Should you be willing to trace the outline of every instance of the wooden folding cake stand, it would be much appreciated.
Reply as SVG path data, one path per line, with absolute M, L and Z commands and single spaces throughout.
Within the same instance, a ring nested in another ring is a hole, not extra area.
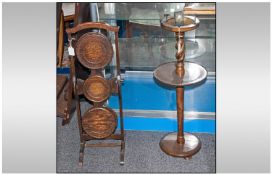
M 197 137 L 192 134 L 188 133 L 184 133 L 184 86 L 192 85 L 198 83 L 206 78 L 207 72 L 203 67 L 195 63 L 185 61 L 184 63 L 185 51 L 184 35 L 186 31 L 193 30 L 197 28 L 199 24 L 199 20 L 193 17 L 185 16 L 184 18 L 184 22 L 182 26 L 175 26 L 175 22 L 174 18 L 163 19 L 161 22 L 162 29 L 175 32 L 176 36 L 176 47 L 177 51 L 176 56 L 176 61 L 165 63 L 156 68 L 154 72 L 154 76 L 156 80 L 163 84 L 176 88 L 177 113 L 178 125 L 178 132 L 168 134 L 161 139 L 160 144 L 160 148 L 167 154 L 176 157 L 182 157 L 186 159 L 189 159 L 200 150 L 201 146 L 201 141 Z
M 119 27 L 115 26 L 111 26 L 102 22 L 88 22 L 79 24 L 75 27 L 67 30 L 70 45 L 68 49 L 72 62 L 71 67 L 73 78 L 74 92 L 77 104 L 76 106 L 79 131 L 80 135 L 80 146 L 79 165 L 83 166 L 84 151 L 85 147 L 111 147 L 120 146 L 120 165 L 124 164 L 124 152 L 125 146 L 122 104 L 121 85 L 121 77 L 118 44 L 118 35 Z M 103 74 L 103 70 L 112 60 L 114 52 L 112 45 L 108 37 L 101 33 L 100 29 L 109 32 L 113 32 L 115 36 L 116 64 L 115 70 L 116 74 L 109 79 L 106 79 Z M 104 104 L 112 94 L 117 94 L 119 98 L 120 128 L 120 134 L 116 134 L 115 132 L 117 125 L 118 118 L 116 113 Z M 77 59 L 82 65 L 90 70 L 90 76 L 82 83 L 80 83 L 75 70 L 75 59 Z M 81 107 L 79 97 L 79 95 L 83 95 L 87 99 L 93 104 L 82 116 L 81 114 Z M 108 140 L 108 139 L 121 141 L 118 143 L 103 143 L 103 140 Z M 86 142 L 92 140 L 101 140 L 101 142 L 90 144 Z M 99 32 L 91 32 L 90 29 L 95 29 Z M 78 32 L 82 34 L 78 37 L 76 37 Z

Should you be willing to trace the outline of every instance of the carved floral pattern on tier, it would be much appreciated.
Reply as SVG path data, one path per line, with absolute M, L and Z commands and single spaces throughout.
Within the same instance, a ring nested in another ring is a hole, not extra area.
M 81 38 L 77 41 L 76 48 L 76 53 L 77 57 L 81 64 L 90 69 L 99 69 L 104 67 L 111 62 L 113 55 L 113 49 L 110 41 L 103 34 L 91 32 L 89 32 L 79 37 Z
M 93 107 L 95 108 L 90 108 L 89 110 L 84 113 L 82 120 L 82 125 L 84 130 L 89 136 L 100 139 L 103 138 L 105 138 L 109 136 L 115 131 L 117 124 L 117 116 L 115 112 L 112 109 L 103 107 L 99 108 Z
M 107 100 L 110 95 L 111 91 L 111 87 L 107 80 L 106 80 L 102 77 L 98 75 L 94 75 L 96 76 L 91 76 L 86 80 L 85 81 L 83 85 L 83 92 L 86 98 L 87 98 L 91 101 L 96 102 L 101 102 Z

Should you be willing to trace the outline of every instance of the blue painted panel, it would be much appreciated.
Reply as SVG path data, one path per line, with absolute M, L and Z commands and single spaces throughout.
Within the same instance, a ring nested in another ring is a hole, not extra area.
M 123 109 L 146 110 L 176 110 L 176 96 L 175 89 L 168 89 L 159 85 L 155 82 L 153 78 L 144 78 L 140 79 L 140 78 L 126 78 L 122 87 L 123 103 Z M 201 84 L 195 86 L 191 86 L 185 87 L 184 104 L 185 111 L 213 112 L 215 112 L 215 79 L 208 79 Z M 113 108 L 119 108 L 117 96 L 112 96 L 109 101 L 110 106 Z
M 124 117 L 124 124 L 125 130 L 136 130 L 151 131 L 155 131 L 172 132 L 177 131 L 177 121 L 176 119 L 164 118 L 154 118 L 134 117 Z M 213 134 L 215 134 L 215 120 L 204 120 L 198 119 L 200 120 L 185 120 L 184 123 L 184 131 L 187 132 L 203 132 Z M 118 122 L 118 129 L 120 128 L 120 124 Z

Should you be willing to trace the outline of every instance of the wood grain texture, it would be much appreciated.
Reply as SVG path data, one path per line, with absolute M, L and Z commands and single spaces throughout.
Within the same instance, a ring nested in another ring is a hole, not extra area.
M 61 10 L 60 16 L 60 20 L 58 21 L 60 21 L 58 25 L 59 25 L 58 38 L 57 54 L 58 60 L 58 65 L 56 66 L 61 67 L 63 58 L 64 50 L 64 29 L 65 31 L 64 26 L 64 20 L 63 11 Z
M 117 126 L 117 116 L 115 112 L 111 109 L 106 107 L 102 107 L 100 108 L 91 108 L 87 111 L 84 114 L 82 120 L 82 125 L 84 130 L 88 135 L 92 137 L 102 139 L 100 138 L 105 138 L 111 135 L 115 130 Z
M 97 22 L 87 22 L 81 23 L 85 15 L 80 15 L 78 3 L 76 3 L 76 16 L 83 16 L 81 17 L 75 17 L 75 23 L 76 27 L 67 30 L 69 40 L 74 39 L 73 46 L 75 46 L 75 55 L 72 59 L 72 64 L 71 68 L 74 80 L 74 91 L 76 102 L 77 115 L 80 138 L 79 166 L 83 166 L 84 148 L 89 146 L 91 147 L 96 146 L 101 147 L 112 146 L 112 143 L 94 144 L 87 144 L 86 141 L 99 140 L 119 140 L 121 143 L 115 145 L 120 147 L 120 164 L 124 165 L 124 152 L 125 146 L 122 107 L 121 89 L 120 85 L 121 81 L 116 77 L 121 75 L 120 69 L 120 65 L 118 43 L 118 35 L 119 27 L 109 25 L 105 23 Z M 104 78 L 103 71 L 104 67 L 108 65 L 112 59 L 113 55 L 113 50 L 112 45 L 107 36 L 108 32 L 114 32 L 115 36 L 116 65 L 115 70 L 118 73 L 114 77 L 108 80 Z M 113 110 L 107 107 L 104 107 L 105 100 L 107 100 L 112 93 L 117 93 L 119 97 L 120 115 L 120 124 L 121 134 L 114 133 L 117 126 L 117 115 Z M 92 102 L 93 107 L 90 108 L 81 116 L 81 107 L 79 95 L 83 95 Z M 80 65 L 85 69 L 87 74 L 84 74 L 84 78 L 79 76 L 79 71 L 76 67 L 76 65 Z M 78 61 L 82 64 L 75 64 L 75 61 Z M 81 78 L 84 82 L 83 84 L 80 78 Z
M 97 75 L 93 76 L 91 76 L 84 82 L 83 87 L 83 92 L 85 97 L 89 100 L 95 102 L 100 102 L 104 101 L 108 99 L 111 93 L 111 87 L 110 82 L 109 82 L 102 77 Z
M 176 89 L 177 118 L 177 133 L 171 133 L 162 138 L 160 142 L 160 148 L 167 154 L 171 156 L 178 157 L 182 157 L 186 159 L 189 159 L 201 149 L 201 143 L 197 137 L 191 134 L 184 134 L 184 86 L 177 86 Z M 173 63 L 168 63 L 160 65 L 154 72 L 154 77 L 160 81 L 163 80 L 163 82 L 169 82 L 166 84 L 171 86 L 175 84 L 179 84 L 182 85 L 183 79 L 185 74 L 184 63 L 185 53 L 184 32 L 196 29 L 199 25 L 199 20 L 196 18 L 186 16 L 184 19 L 184 25 L 179 27 L 175 26 L 175 22 L 174 18 L 164 19 L 161 23 L 163 29 L 168 31 L 175 32 L 176 36 L 176 44 L 175 46 L 177 50 L 176 54 L 176 58 L 175 69 L 174 73 L 171 77 L 165 76 L 167 72 L 174 70 L 170 68 L 174 68 Z M 174 78 L 172 82 L 166 79 L 170 79 Z
M 69 34 L 77 33 L 78 31 L 86 29 L 103 29 L 108 31 L 117 32 L 119 31 L 119 26 L 112 26 L 106 23 L 102 22 L 87 22 L 79 24 L 78 25 L 72 28 L 66 29 L 66 32 Z
M 111 44 L 109 40 L 102 34 L 95 32 L 88 32 L 81 36 L 78 40 L 76 44 L 76 50 L 75 48 L 77 58 L 82 65 L 90 69 L 99 69 L 104 67 L 111 62 L 113 55 L 113 49 Z

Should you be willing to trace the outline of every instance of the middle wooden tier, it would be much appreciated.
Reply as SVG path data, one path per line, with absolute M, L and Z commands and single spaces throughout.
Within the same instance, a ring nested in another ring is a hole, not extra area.
M 183 78 L 179 77 L 176 73 L 176 61 L 172 61 L 174 62 L 170 62 L 162 64 L 154 70 L 154 76 L 156 80 L 163 84 L 174 87 L 185 86 L 186 86 L 198 83 L 205 79 L 207 76 L 207 72 L 205 68 L 195 63 L 186 61 L 185 60 L 184 65 L 185 73 Z

